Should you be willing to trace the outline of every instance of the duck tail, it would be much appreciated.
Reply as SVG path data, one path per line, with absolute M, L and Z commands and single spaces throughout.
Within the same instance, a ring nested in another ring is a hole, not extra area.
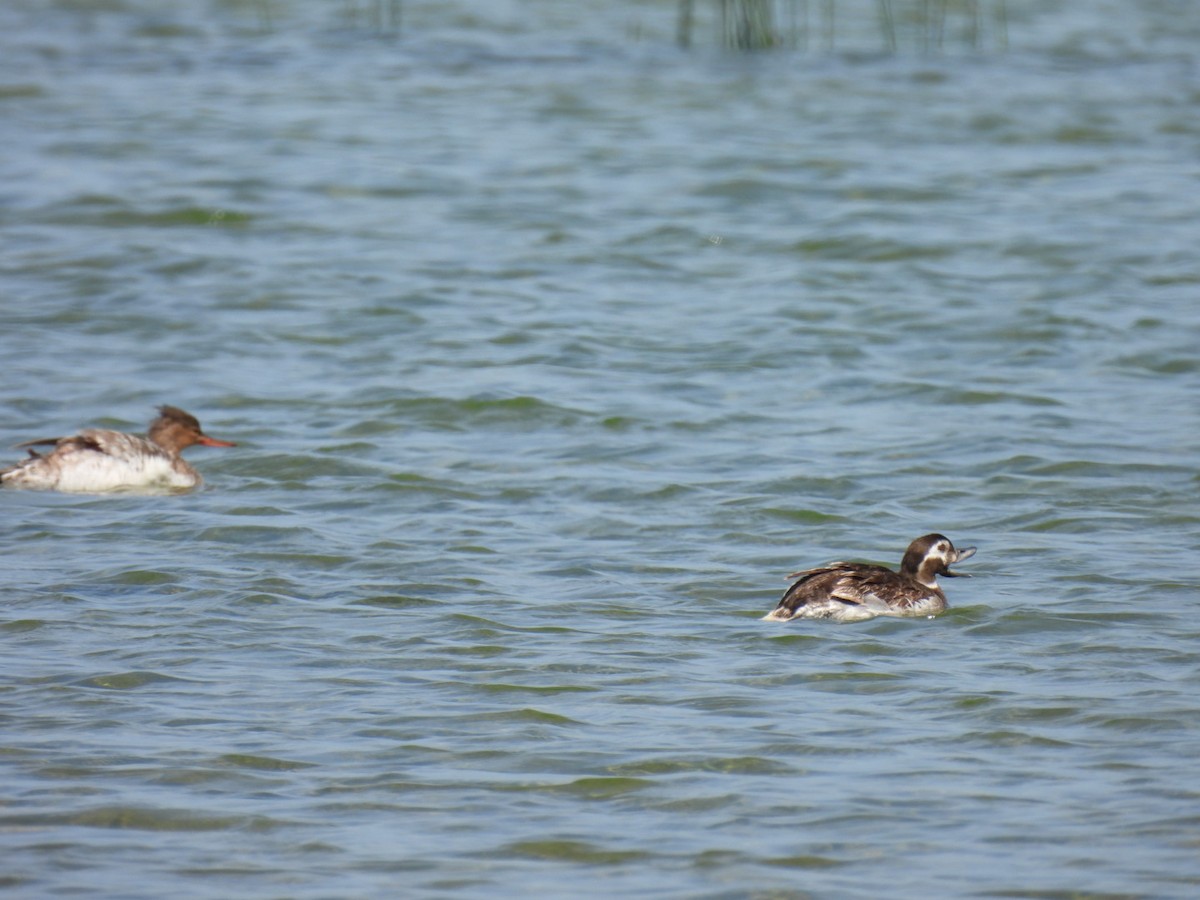
M 794 617 L 794 613 L 790 610 L 783 606 L 780 606 L 760 619 L 764 621 L 775 621 L 784 622 L 788 621 Z

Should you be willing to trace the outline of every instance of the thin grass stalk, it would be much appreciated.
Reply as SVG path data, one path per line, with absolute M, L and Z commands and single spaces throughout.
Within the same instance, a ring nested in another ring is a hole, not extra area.
M 995 12 L 996 28 L 996 41 L 998 49 L 1002 51 L 1006 51 L 1008 47 L 1008 33 L 1007 0 L 996 0 Z
M 721 14 L 723 38 L 726 45 L 741 50 L 759 50 L 773 46 L 778 42 L 773 23 L 773 0 L 721 0 Z
M 677 22 L 676 38 L 678 46 L 685 49 L 691 47 L 691 38 L 694 21 L 694 0 L 681 0 Z
M 833 52 L 836 34 L 835 9 L 835 0 L 824 0 L 823 19 L 824 38 L 825 48 L 827 52 Z
M 894 18 L 889 0 L 878 0 L 879 18 L 886 46 L 889 52 L 895 53 L 897 49 L 896 31 Z
M 793 46 L 798 46 L 805 51 L 809 50 L 810 30 L 810 15 L 809 0 L 793 0 L 791 7 L 791 21 Z

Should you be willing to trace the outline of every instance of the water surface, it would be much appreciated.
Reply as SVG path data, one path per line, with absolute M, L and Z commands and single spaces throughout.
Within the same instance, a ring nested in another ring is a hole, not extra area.
M 1010 5 L 1006 51 L 986 32 L 976 48 L 951 31 L 941 52 L 924 52 L 905 30 L 897 54 L 881 52 L 873 4 L 847 5 L 835 46 L 724 53 L 705 29 L 687 53 L 672 45 L 675 4 L 407 4 L 400 35 L 339 4 L 14 2 L 0 11 L 0 315 L 0 442 L 7 445 L 92 424 L 141 430 L 159 402 L 181 405 L 237 450 L 189 450 L 207 486 L 181 498 L 3 493 L 4 616 L 0 617 L 0 832 L 7 887 L 20 896 L 195 897 L 461 896 L 1192 897 L 1200 880 L 1196 588 L 1200 369 L 1196 205 L 1200 152 L 1199 22 L 1184 3 Z M 934 529 L 979 548 L 939 619 L 838 625 L 761 623 L 795 569 L 842 557 L 896 564 L 908 540 Z

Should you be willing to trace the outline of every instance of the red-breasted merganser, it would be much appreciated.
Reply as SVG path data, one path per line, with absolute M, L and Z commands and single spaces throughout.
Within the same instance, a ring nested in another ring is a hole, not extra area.
M 899 572 L 877 565 L 848 562 L 834 562 L 822 567 L 794 573 L 787 577 L 798 579 L 783 596 L 775 610 L 762 618 L 767 620 L 786 621 L 796 618 L 830 619 L 844 622 L 865 620 L 879 616 L 933 616 L 947 609 L 946 597 L 936 581 L 936 575 L 953 577 L 966 574 L 950 571 L 950 566 L 975 554 L 975 546 L 956 551 L 950 540 L 941 534 L 933 533 L 911 542 L 903 558 Z
M 195 444 L 213 447 L 233 447 L 235 443 L 214 439 L 204 434 L 197 419 L 183 410 L 170 406 L 161 406 L 145 437 L 104 429 L 87 429 L 73 436 L 29 441 L 17 446 L 29 449 L 30 458 L 0 471 L 0 484 L 7 487 L 75 492 L 102 492 L 128 490 L 158 490 L 179 491 L 193 488 L 203 482 L 199 472 L 182 458 L 181 451 Z M 53 445 L 54 449 L 44 454 L 31 448 L 42 445 Z

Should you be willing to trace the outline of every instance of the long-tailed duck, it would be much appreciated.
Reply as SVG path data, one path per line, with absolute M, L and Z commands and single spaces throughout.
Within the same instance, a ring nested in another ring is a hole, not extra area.
M 951 565 L 975 555 L 975 546 L 957 550 L 950 540 L 941 534 L 932 533 L 911 542 L 902 560 L 899 572 L 877 565 L 849 562 L 834 562 L 825 566 L 795 573 L 787 577 L 797 579 L 783 596 L 775 610 L 764 616 L 765 620 L 786 621 L 796 618 L 830 619 L 843 622 L 858 621 L 880 616 L 931 616 L 946 610 L 946 598 L 936 579 L 938 575 L 953 577 L 963 574 L 949 570 Z

